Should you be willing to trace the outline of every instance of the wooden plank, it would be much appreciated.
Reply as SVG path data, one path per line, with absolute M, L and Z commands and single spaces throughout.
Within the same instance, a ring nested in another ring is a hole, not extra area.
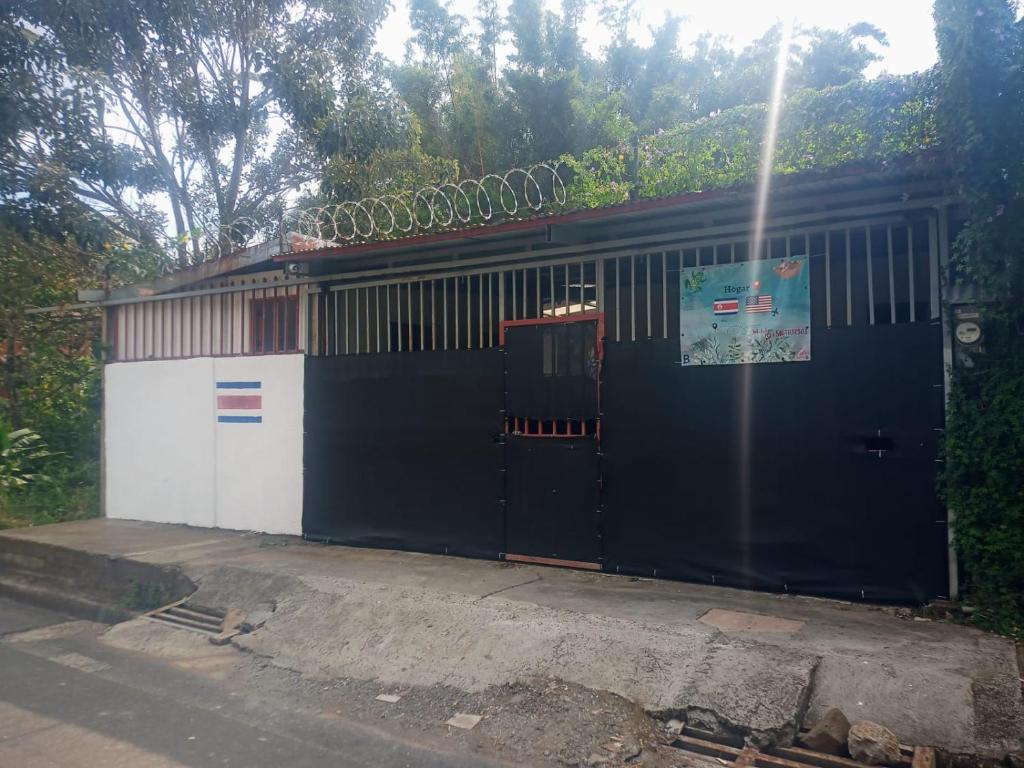
M 171 614 L 158 614 L 145 617 L 152 621 L 160 622 L 166 624 L 191 628 L 211 634 L 216 634 L 219 630 L 218 626 L 195 621 Z
M 934 748 L 930 747 L 923 747 L 919 746 L 914 748 L 912 763 L 912 768 L 934 768 L 936 757 Z
M 863 768 L 863 764 L 851 759 L 798 747 L 773 747 L 765 750 L 770 754 L 785 758 L 804 762 L 819 768 Z
M 737 748 L 685 734 L 680 734 L 672 744 L 675 746 L 702 754 L 732 761 L 739 757 L 743 749 Z
M 750 768 L 755 765 L 758 754 L 758 749 L 748 745 L 743 748 L 734 762 L 737 768 Z
M 172 608 L 182 605 L 189 598 L 184 597 L 169 604 L 153 609 L 142 614 L 143 617 L 150 616 L 167 611 Z
M 745 750 L 735 748 L 687 735 L 680 735 L 672 745 L 701 754 L 737 762 Z M 807 768 L 807 764 L 760 752 L 756 752 L 753 756 L 755 766 L 759 768 Z
M 749 746 L 739 746 L 738 740 L 733 740 L 737 746 L 724 743 L 719 735 L 687 726 L 671 746 L 703 756 L 716 758 L 734 764 L 739 768 L 863 768 L 863 764 L 848 758 L 822 753 L 798 747 L 772 747 L 759 751 Z M 929 747 L 905 747 L 901 744 L 901 749 L 906 751 L 907 755 L 901 755 L 900 764 L 906 763 L 912 768 L 935 768 L 935 750 Z M 913 755 L 912 761 L 909 755 L 912 749 Z
M 544 557 L 523 555 L 505 553 L 503 556 L 505 560 L 516 562 L 554 566 L 597 571 L 601 570 L 601 564 L 592 562 L 578 561 Z
M 222 621 L 220 617 L 195 611 L 181 606 L 177 606 L 168 609 L 165 613 L 169 615 L 178 616 L 196 621 L 213 625 L 220 628 Z

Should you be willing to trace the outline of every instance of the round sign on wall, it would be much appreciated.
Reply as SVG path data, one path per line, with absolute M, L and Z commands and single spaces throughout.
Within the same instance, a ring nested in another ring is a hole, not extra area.
M 962 321 L 955 326 L 955 335 L 958 342 L 964 345 L 971 345 L 975 344 L 981 339 L 982 333 L 981 327 L 977 322 L 971 321 Z

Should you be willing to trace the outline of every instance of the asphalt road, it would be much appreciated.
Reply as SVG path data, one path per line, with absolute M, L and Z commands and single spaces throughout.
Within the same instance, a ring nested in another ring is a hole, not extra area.
M 276 697 L 254 702 L 166 664 L 155 663 L 141 654 L 99 646 L 94 629 L 36 640 L 17 633 L 65 624 L 70 617 L 0 598 L 0 733 L 0 768 L 63 768 L 91 766 L 145 768 L 228 766 L 303 768 L 317 766 L 469 766 L 492 765 L 489 761 L 427 749 L 347 721 L 332 720 L 327 729 L 293 702 Z

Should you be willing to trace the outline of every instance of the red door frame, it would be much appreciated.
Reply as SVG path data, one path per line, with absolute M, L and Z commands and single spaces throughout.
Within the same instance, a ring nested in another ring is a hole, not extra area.
M 499 326 L 499 345 L 504 348 L 506 328 L 536 325 L 551 325 L 584 322 L 596 322 L 597 391 L 598 414 L 594 436 L 600 445 L 601 429 L 600 409 L 601 395 L 601 385 L 604 345 L 604 312 L 593 311 L 558 317 L 550 317 L 502 321 Z M 512 553 L 502 553 L 503 559 L 511 561 L 598 571 L 602 569 L 601 563 L 558 559 L 546 557 L 523 555 Z M 584 423 L 582 434 L 556 434 L 526 433 L 525 436 L 534 437 L 578 438 L 587 436 Z M 509 433 L 509 417 L 505 418 L 505 432 Z
M 533 318 L 501 321 L 499 328 L 499 346 L 505 346 L 507 328 L 541 325 L 556 325 L 586 322 L 596 322 L 597 402 L 599 415 L 601 400 L 601 383 L 603 370 L 604 312 L 591 311 L 577 314 L 555 317 Z M 542 424 L 537 432 L 531 432 L 527 421 L 525 432 L 515 429 L 519 434 L 530 437 L 547 438 L 571 438 L 586 437 L 586 422 L 581 422 L 581 430 L 579 434 L 572 433 L 569 424 L 565 434 L 558 434 L 556 425 L 552 424 L 552 432 L 544 433 Z M 600 442 L 601 428 L 601 420 L 598 414 L 595 426 L 594 437 Z M 505 433 L 510 433 L 509 417 L 505 417 Z M 518 417 L 514 417 L 512 426 L 518 427 Z

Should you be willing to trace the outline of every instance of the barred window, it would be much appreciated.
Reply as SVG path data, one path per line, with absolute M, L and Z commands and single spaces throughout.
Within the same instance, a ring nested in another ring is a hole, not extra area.
M 298 334 L 299 304 L 297 296 L 280 296 L 255 299 L 251 301 L 252 334 L 251 349 L 253 354 L 262 354 L 298 351 Z

